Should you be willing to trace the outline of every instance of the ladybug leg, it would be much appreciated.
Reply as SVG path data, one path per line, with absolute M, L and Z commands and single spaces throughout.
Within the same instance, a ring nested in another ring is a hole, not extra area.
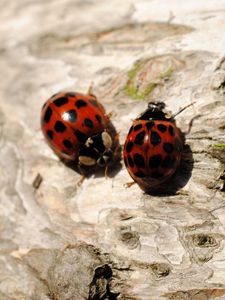
M 124 184 L 125 188 L 129 188 L 135 184 L 137 183 L 134 181 L 131 182 L 129 182 Z
M 84 176 L 86 175 L 81 175 L 79 181 L 78 182 L 78 186 L 81 186 L 86 177 Z
M 70 163 L 72 161 L 63 157 L 60 158 L 60 159 L 62 163 L 64 163 L 66 165 Z
M 113 111 L 112 111 L 108 113 L 107 116 L 109 119 L 113 116 Z
M 108 168 L 109 170 L 108 165 L 106 165 L 104 173 L 105 177 L 105 179 L 108 179 Z
M 97 98 L 93 91 L 94 84 L 95 83 L 91 82 L 90 86 L 89 86 L 87 94 L 89 94 L 87 95 L 94 97 L 97 101 Z M 111 117 L 116 115 L 115 112 L 112 111 L 110 112 L 107 114 L 106 113 L 106 118 L 107 116 L 110 120 Z
M 90 86 L 89 86 L 87 94 L 90 96 L 91 96 L 97 99 L 97 98 L 93 91 L 94 84 L 95 83 L 91 82 Z
M 80 178 L 78 182 L 78 186 L 81 186 L 86 177 L 84 174 L 82 169 L 79 163 L 78 163 L 77 167 L 81 175 L 80 174 Z
M 116 113 L 113 111 L 110 112 L 105 115 L 110 119 L 114 116 L 116 116 Z

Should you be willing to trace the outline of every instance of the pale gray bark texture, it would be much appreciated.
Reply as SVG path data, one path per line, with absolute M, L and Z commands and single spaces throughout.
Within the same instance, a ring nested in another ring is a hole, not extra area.
M 225 146 L 224 141 L 225 119 L 225 12 L 225 0 L 192 0 L 188 1 L 172 0 L 110 0 L 80 0 L 29 0 L 12 1 L 0 0 L 0 67 L 1 71 L 0 90 L 0 300 L 30 300 L 135 299 L 139 300 L 188 299 L 200 300 L 213 299 L 225 299 L 225 213 L 224 180 Z M 120 140 L 122 145 L 132 121 L 145 108 L 149 100 L 163 100 L 174 114 L 192 102 L 190 107 L 177 116 L 177 124 L 186 135 L 186 145 L 182 168 L 166 188 L 176 187 L 176 193 L 160 195 L 145 195 L 136 184 L 127 189 L 123 186 L 131 180 L 123 164 L 106 178 L 98 175 L 85 179 L 82 185 L 78 187 L 79 175 L 59 161 L 45 142 L 40 129 L 40 110 L 46 99 L 60 90 L 85 92 L 93 81 L 94 91 L 108 112 L 113 111 L 112 121 L 120 134 Z

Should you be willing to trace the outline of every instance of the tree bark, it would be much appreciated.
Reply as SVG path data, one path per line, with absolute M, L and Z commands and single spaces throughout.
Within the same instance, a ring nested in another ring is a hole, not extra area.
M 52 1 L 8 1 L 0 0 L 0 63 L 2 74 L 0 85 L 0 271 L 0 300 L 60 300 L 135 299 L 139 300 L 184 299 L 225 299 L 225 213 L 224 180 L 225 144 L 224 140 L 225 120 L 225 61 L 224 56 L 225 34 L 225 0 L 188 1 L 167 0 L 149 1 L 140 0 L 82 1 L 76 0 Z M 131 181 L 123 162 L 110 171 L 107 178 L 101 173 L 87 178 L 79 185 L 79 175 L 60 161 L 53 153 L 44 140 L 40 128 L 40 110 L 46 99 L 60 90 L 75 91 L 86 93 L 92 82 L 95 94 L 109 113 L 113 112 L 111 120 L 120 134 L 120 141 L 122 146 L 133 120 L 146 109 L 148 102 L 158 100 L 165 102 L 172 114 L 191 104 L 176 117 L 177 126 L 185 133 L 185 147 L 181 167 L 172 180 L 162 187 L 161 194 L 144 194 L 136 184 L 126 189 L 125 184 Z

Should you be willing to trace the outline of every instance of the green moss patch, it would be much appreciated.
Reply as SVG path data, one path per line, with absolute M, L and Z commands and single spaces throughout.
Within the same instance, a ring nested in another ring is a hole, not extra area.
M 218 150 L 225 150 L 225 143 L 217 143 L 219 144 L 214 144 L 213 147 L 213 149 Z
M 144 65 L 144 61 L 137 61 L 134 65 L 132 69 L 128 71 L 128 75 L 129 79 L 126 84 L 124 88 L 124 92 L 129 96 L 134 99 L 139 100 L 144 100 L 148 95 L 152 93 L 152 91 L 156 88 L 158 84 L 157 80 L 163 80 L 167 79 L 171 76 L 173 72 L 173 71 L 172 67 L 167 69 L 156 77 L 156 82 L 149 82 L 145 88 L 141 91 L 139 86 L 135 82 L 138 72 L 142 69 Z

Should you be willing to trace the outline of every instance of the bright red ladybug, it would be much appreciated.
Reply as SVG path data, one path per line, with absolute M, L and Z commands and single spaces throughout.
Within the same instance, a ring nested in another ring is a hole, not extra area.
M 169 113 L 165 111 L 165 104 L 162 102 L 150 102 L 147 109 L 136 119 L 134 121 L 127 136 L 123 151 L 124 161 L 127 169 L 130 175 L 139 186 L 146 192 L 152 190 L 156 189 L 163 183 L 170 179 L 178 168 L 180 164 L 184 140 L 181 132 L 177 127 L 174 119 Z
M 79 93 L 67 92 L 59 92 L 51 97 L 43 106 L 41 114 L 41 125 L 43 133 L 49 145 L 60 158 L 66 162 L 72 161 L 77 168 L 81 171 L 87 170 L 89 171 L 96 167 L 103 167 L 105 169 L 119 158 L 119 147 L 118 135 L 103 107 L 93 95 L 84 95 Z

